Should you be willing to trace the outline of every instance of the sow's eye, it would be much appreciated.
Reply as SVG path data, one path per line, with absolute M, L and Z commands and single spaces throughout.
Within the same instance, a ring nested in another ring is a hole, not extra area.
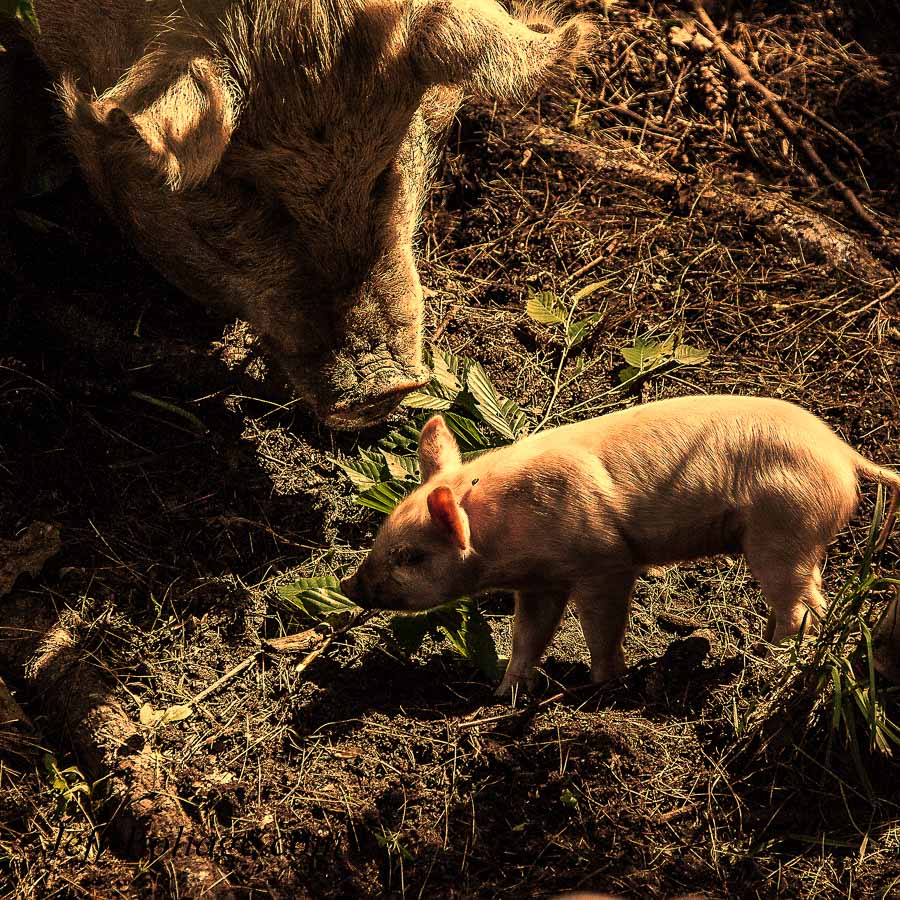
M 398 547 L 393 550 L 391 554 L 391 560 L 394 565 L 402 567 L 411 567 L 419 565 L 425 561 L 427 553 L 422 549 L 414 547 Z

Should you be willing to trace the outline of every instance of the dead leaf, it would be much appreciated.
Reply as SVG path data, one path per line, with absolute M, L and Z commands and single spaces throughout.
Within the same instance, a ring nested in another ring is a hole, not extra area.
M 59 525 L 40 522 L 33 522 L 19 539 L 14 541 L 0 540 L 0 598 L 10 592 L 18 577 L 24 573 L 36 578 L 46 562 L 60 551 L 61 546 Z

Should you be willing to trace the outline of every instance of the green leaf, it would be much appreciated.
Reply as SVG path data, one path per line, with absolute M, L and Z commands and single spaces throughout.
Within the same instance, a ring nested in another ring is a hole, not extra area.
M 490 448 L 491 444 L 482 434 L 474 421 L 467 417 L 454 413 L 448 412 L 444 414 L 445 422 L 458 439 L 463 450 L 479 451 Z
M 522 428 L 525 418 L 517 404 L 500 396 L 479 363 L 473 362 L 469 367 L 467 374 L 467 387 L 475 401 L 476 409 L 487 424 L 503 437 L 511 441 L 515 439 L 517 428 Z
M 627 366 L 620 371 L 618 376 L 621 385 L 635 378 L 641 374 L 641 370 L 632 366 Z
M 498 677 L 500 666 L 491 630 L 475 601 L 465 597 L 456 607 L 443 607 L 444 614 L 439 627 L 456 651 L 470 662 L 489 679 L 493 680 Z
M 405 497 L 409 492 L 411 484 L 392 480 L 379 483 L 359 494 L 356 499 L 356 504 L 373 509 L 386 515 L 390 514 L 393 510 Z
M 526 303 L 526 312 L 529 317 L 541 324 L 564 324 L 567 319 L 566 310 L 553 293 L 548 291 L 530 293 Z
M 418 446 L 419 434 L 419 429 L 409 423 L 390 432 L 378 442 L 379 447 L 402 456 L 411 455 L 416 455 Z
M 402 456 L 391 453 L 385 450 L 380 450 L 381 454 L 385 461 L 388 471 L 392 478 L 400 480 L 412 480 L 418 482 L 419 476 L 417 458 L 413 456 Z
M 413 391 L 406 395 L 401 402 L 402 405 L 409 408 L 432 410 L 438 411 L 450 409 L 454 404 L 454 400 L 439 395 L 435 393 L 429 393 L 427 388 L 420 391 Z
M 356 605 L 341 593 L 339 580 L 333 576 L 323 576 L 319 577 L 299 579 L 293 584 L 277 587 L 277 594 L 285 601 L 299 609 L 311 618 L 320 620 L 356 609 Z
M 604 316 L 604 312 L 596 312 L 575 323 L 571 324 L 567 330 L 567 337 L 570 348 L 574 348 L 590 335 L 596 325 Z
M 384 480 L 386 474 L 384 460 L 379 453 L 368 450 L 362 450 L 357 458 L 350 460 L 333 460 L 341 469 L 347 473 L 358 491 L 365 490 Z
M 389 627 L 393 637 L 401 649 L 408 655 L 415 653 L 421 646 L 426 636 L 435 629 L 435 623 L 428 613 L 421 613 L 417 614 L 393 616 L 389 622 Z
M 432 348 L 432 359 L 433 379 L 443 389 L 450 394 L 458 394 L 463 388 L 459 376 L 463 372 L 465 367 L 461 359 L 448 352 L 442 351 L 436 348 Z
M 708 361 L 710 355 L 710 351 L 696 348 L 686 344 L 680 344 L 675 348 L 673 357 L 676 362 L 682 365 L 699 365 Z
M 0 17 L 5 18 L 17 18 L 21 21 L 29 25 L 37 31 L 40 31 L 39 24 L 31 0 L 0 0 Z
M 634 347 L 621 347 L 621 353 L 626 363 L 640 371 L 646 371 L 659 364 L 664 354 L 660 344 L 647 344 L 636 340 Z

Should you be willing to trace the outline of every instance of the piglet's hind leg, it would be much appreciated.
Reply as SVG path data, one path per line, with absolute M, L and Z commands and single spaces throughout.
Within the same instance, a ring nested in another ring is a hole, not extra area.
M 818 624 L 826 612 L 826 603 L 821 591 L 821 572 L 817 560 L 818 554 L 808 553 L 802 558 L 785 558 L 784 552 L 747 549 L 747 557 L 752 573 L 757 578 L 770 607 L 770 613 L 764 637 L 769 642 L 778 643 L 787 637 L 797 634 L 803 626 L 806 634 L 811 634 L 818 630 Z
M 559 625 L 567 599 L 567 592 L 521 591 L 516 593 L 511 654 L 505 676 L 495 693 L 498 698 L 524 686 L 532 687 L 534 666 L 538 663 Z
M 577 607 L 581 625 L 591 658 L 591 680 L 599 684 L 625 672 L 623 642 L 629 615 L 631 595 L 635 579 L 634 573 L 619 573 L 579 583 L 570 597 Z

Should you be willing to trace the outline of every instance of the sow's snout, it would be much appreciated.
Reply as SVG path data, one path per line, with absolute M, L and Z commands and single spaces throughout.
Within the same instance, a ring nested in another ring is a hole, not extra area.
M 336 429 L 358 429 L 377 423 L 389 415 L 408 393 L 424 387 L 432 375 L 422 361 L 422 295 L 413 269 L 408 277 L 396 293 L 374 290 L 369 286 L 350 300 L 335 298 L 324 305 L 317 315 L 280 330 L 282 359 L 287 358 L 288 373 L 297 388 L 325 424 Z
M 328 426 L 335 429 L 360 429 L 383 420 L 398 406 L 406 395 L 427 385 L 430 379 L 430 372 L 423 367 L 412 369 L 389 365 L 359 379 L 352 369 L 347 376 L 334 383 L 323 385 L 314 403 L 317 416 Z M 352 386 L 346 383 L 352 381 Z

